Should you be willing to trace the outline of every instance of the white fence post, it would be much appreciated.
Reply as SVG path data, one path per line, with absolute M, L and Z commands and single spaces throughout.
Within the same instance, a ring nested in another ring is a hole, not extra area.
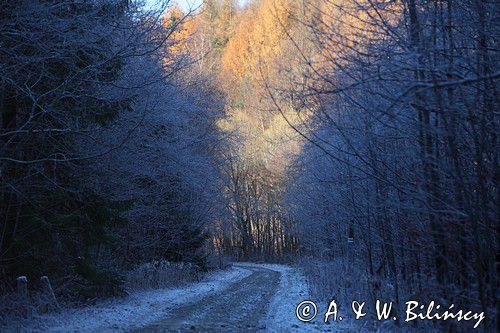
M 27 318 L 31 317 L 32 313 L 32 309 L 29 298 L 27 286 L 28 281 L 26 276 L 20 276 L 16 279 L 17 281 L 17 295 L 19 304 L 19 308 L 23 316 Z
M 56 298 L 49 279 L 47 276 L 41 276 L 40 280 L 42 287 L 43 299 L 44 303 L 45 311 L 58 311 L 60 310 L 60 306 Z

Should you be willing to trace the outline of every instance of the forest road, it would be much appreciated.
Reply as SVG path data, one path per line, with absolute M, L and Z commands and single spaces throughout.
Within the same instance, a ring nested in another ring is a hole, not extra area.
M 229 285 L 218 293 L 209 295 L 194 302 L 181 305 L 165 314 L 164 318 L 145 327 L 131 331 L 135 333 L 162 332 L 248 332 L 265 331 L 265 323 L 261 321 L 266 315 L 270 301 L 277 289 L 280 278 L 280 273 L 266 268 L 256 267 L 238 266 L 251 271 L 250 275 Z

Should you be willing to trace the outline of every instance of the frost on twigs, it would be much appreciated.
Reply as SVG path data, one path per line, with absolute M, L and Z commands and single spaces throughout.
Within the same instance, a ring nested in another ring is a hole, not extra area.
M 126 285 L 127 289 L 136 290 L 170 288 L 180 286 L 190 282 L 199 282 L 203 276 L 201 269 L 198 266 L 191 263 L 187 263 L 179 262 L 179 263 L 162 260 L 155 260 L 155 261 L 141 265 L 137 267 L 128 273 Z

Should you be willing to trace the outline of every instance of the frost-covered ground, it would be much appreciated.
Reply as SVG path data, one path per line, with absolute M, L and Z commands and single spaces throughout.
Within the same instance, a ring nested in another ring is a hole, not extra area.
M 334 324 L 325 324 L 323 321 L 327 304 L 318 304 L 318 310 L 316 318 L 310 322 L 300 322 L 296 316 L 296 309 L 297 305 L 306 300 L 313 300 L 310 295 L 307 281 L 305 276 L 297 269 L 286 265 L 268 264 L 260 264 L 257 266 L 279 271 L 281 276 L 278 289 L 271 301 L 266 316 L 262 321 L 266 323 L 266 331 L 271 332 L 334 332 L 339 331 L 346 332 L 353 331 L 350 321 L 337 322 Z M 245 264 L 240 265 L 247 265 L 251 266 L 256 264 Z
M 126 298 L 105 301 L 94 306 L 81 309 L 66 310 L 59 314 L 39 316 L 31 320 L 20 321 L 7 328 L 0 328 L 2 332 L 161 332 L 167 331 L 180 332 L 301 332 L 346 330 L 347 322 L 341 325 L 327 325 L 322 322 L 321 314 L 324 309 L 318 309 L 318 317 L 311 323 L 302 323 L 296 318 L 295 309 L 300 302 L 309 298 L 308 287 L 305 277 L 298 270 L 288 266 L 271 264 L 237 263 L 230 269 L 212 274 L 204 281 L 186 286 L 180 289 L 166 289 L 137 292 Z
M 59 314 L 39 316 L 31 320 L 20 321 L 9 327 L 0 327 L 0 332 L 110 332 L 114 331 L 121 332 L 127 331 L 158 320 L 172 308 L 184 303 L 193 302 L 209 294 L 217 293 L 225 288 L 230 284 L 250 275 L 250 271 L 238 267 L 234 267 L 229 270 L 213 273 L 205 281 L 190 285 L 180 289 L 163 289 L 132 293 L 128 298 L 108 300 L 87 308 L 66 310 Z

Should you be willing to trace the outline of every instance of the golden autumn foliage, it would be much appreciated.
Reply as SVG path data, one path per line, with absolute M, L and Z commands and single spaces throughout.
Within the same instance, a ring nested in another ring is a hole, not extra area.
M 287 75 L 281 71 L 286 71 L 297 62 L 297 54 L 294 54 L 291 40 L 297 33 L 297 18 L 299 11 L 296 0 L 265 0 L 251 3 L 238 17 L 238 22 L 225 47 L 220 59 L 221 69 L 218 77 L 227 94 L 229 101 L 226 111 L 229 117 L 223 125 L 225 130 L 238 132 L 243 139 L 243 143 L 240 148 L 240 155 L 245 157 L 246 163 L 263 165 L 267 169 L 282 175 L 289 161 L 288 156 L 299 149 L 297 144 L 296 135 L 286 122 L 282 115 L 276 112 L 275 107 L 266 90 L 266 86 L 287 86 Z M 290 119 L 294 120 L 294 116 L 289 114 Z M 291 111 L 288 106 L 284 112 Z
M 286 30 L 289 29 L 291 23 L 292 3 L 290 0 L 267 0 L 249 7 L 240 19 L 240 22 L 233 36 L 229 41 L 221 59 L 224 75 L 240 83 L 246 74 L 254 78 L 258 76 L 260 70 L 279 56 L 283 50 L 281 46 L 282 41 L 286 39 Z
M 166 46 L 166 54 L 164 61 L 166 65 L 170 65 L 178 61 L 189 54 L 190 47 L 189 44 L 189 37 L 193 34 L 195 22 L 194 22 L 193 18 L 183 13 L 181 9 L 175 6 L 171 6 L 166 12 L 162 20 L 162 25 L 165 30 L 165 32 L 168 36 L 168 42 Z
M 284 172 L 289 160 L 288 156 L 299 149 L 296 135 L 281 114 L 277 113 L 266 91 L 266 85 L 285 87 L 289 86 L 290 67 L 292 72 L 301 72 L 297 65 L 300 61 L 293 42 L 303 31 L 299 31 L 301 26 L 298 21 L 301 11 L 298 0 L 263 0 L 250 3 L 245 9 L 238 11 L 233 8 L 234 0 L 211 0 L 205 2 L 202 11 L 189 22 L 193 27 L 190 31 L 194 34 L 187 44 L 191 52 L 201 52 L 196 50 L 204 50 L 202 45 L 210 44 L 209 57 L 201 56 L 198 64 L 216 76 L 220 87 L 225 91 L 227 98 L 225 110 L 228 117 L 220 123 L 221 129 L 230 133 L 237 132 L 242 140 L 238 148 L 240 156 L 244 157 L 247 163 L 263 165 L 268 169 L 280 173 Z M 289 104 L 284 109 L 290 122 L 299 122 Z M 217 65 L 208 64 L 207 58 Z

